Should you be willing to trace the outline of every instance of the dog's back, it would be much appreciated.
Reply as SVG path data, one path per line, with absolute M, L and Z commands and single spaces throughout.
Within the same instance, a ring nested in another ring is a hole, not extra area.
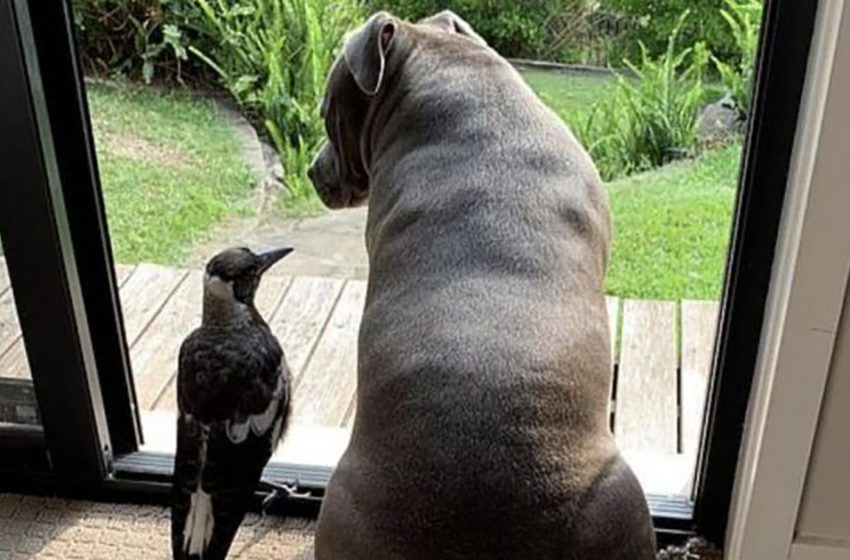
M 606 420 L 610 377 L 610 333 L 602 288 L 610 234 L 604 191 L 590 159 L 563 124 L 537 100 L 513 69 L 490 49 L 447 34 L 444 38 L 411 26 L 405 39 L 414 43 L 403 69 L 388 73 L 389 92 L 373 116 L 381 131 L 373 146 L 367 243 L 370 257 L 369 291 L 360 334 L 357 414 L 351 443 L 335 474 L 322 512 L 317 550 L 320 558 L 421 559 L 441 558 L 635 560 L 654 557 L 652 529 L 641 489 L 615 448 Z

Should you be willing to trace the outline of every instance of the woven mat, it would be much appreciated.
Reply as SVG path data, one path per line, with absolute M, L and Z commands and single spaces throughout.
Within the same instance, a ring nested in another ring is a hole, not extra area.
M 170 560 L 170 526 L 168 509 L 162 507 L 101 503 L 0 494 L 0 560 L 49 559 L 121 560 Z M 306 560 L 312 557 L 313 521 L 273 516 L 250 515 L 243 525 L 231 551 L 231 558 L 245 560 Z
M 116 560 L 169 560 L 169 514 L 166 507 L 103 503 L 0 494 L 0 560 L 57 559 Z M 242 527 L 231 551 L 231 558 L 243 560 L 312 560 L 314 521 L 297 518 L 249 515 Z M 722 556 L 701 539 L 695 539 L 682 547 L 672 547 L 659 553 L 659 560 L 721 560 Z

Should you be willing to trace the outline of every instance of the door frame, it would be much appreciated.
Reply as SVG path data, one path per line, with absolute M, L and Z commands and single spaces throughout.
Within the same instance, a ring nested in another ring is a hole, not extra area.
M 171 457 L 140 452 L 141 433 L 124 333 L 82 75 L 77 56 L 69 1 L 0 0 L 5 3 L 0 23 L 13 31 L 24 54 L 0 58 L 0 71 L 26 62 L 26 100 L 18 103 L 32 117 L 28 125 L 39 140 L 38 148 L 17 163 L 22 179 L 18 194 L 36 199 L 26 182 L 40 180 L 54 204 L 40 207 L 55 235 L 42 241 L 56 274 L 39 278 L 49 286 L 27 286 L 27 278 L 36 266 L 27 267 L 27 245 L 32 232 L 23 213 L 11 212 L 1 218 L 13 224 L 10 244 L 20 247 L 9 253 L 12 278 L 26 339 L 27 352 L 32 360 L 38 399 L 50 405 L 43 418 L 48 451 L 59 441 L 50 432 L 62 429 L 61 416 L 51 411 L 62 403 L 64 385 L 79 386 L 92 422 L 73 433 L 65 445 L 69 454 L 77 444 L 101 450 L 100 467 L 81 469 L 74 485 L 54 470 L 7 470 L 0 479 L 0 487 L 8 484 L 34 492 L 55 492 L 120 500 L 142 497 L 161 501 L 167 496 Z M 770 277 L 806 71 L 817 1 L 766 0 L 753 114 L 747 135 L 717 342 L 694 498 L 653 497 L 654 519 L 661 544 L 681 539 L 696 531 L 720 543 L 725 534 L 744 421 L 759 345 L 758 336 L 766 307 Z M 45 365 L 57 342 L 38 335 L 38 328 L 59 309 L 67 320 L 68 345 L 85 358 L 74 371 Z M 312 483 L 313 494 L 299 503 L 315 514 L 329 471 L 301 466 L 277 465 L 272 467 L 277 479 Z M 68 312 L 40 293 L 48 288 L 70 300 Z M 45 169 L 54 169 L 50 181 L 37 177 L 24 180 L 29 169 Z M 12 138 L 0 139 L 1 154 L 12 147 Z
M 845 87 L 837 92 L 834 70 L 847 68 L 850 63 L 846 45 L 840 53 L 837 49 L 841 35 L 850 33 L 850 17 L 844 0 L 822 0 L 805 95 L 805 103 L 792 162 L 792 171 L 765 323 L 762 331 L 755 389 L 752 396 L 735 491 L 726 557 L 732 560 L 759 558 L 787 559 L 792 554 L 826 558 L 818 547 L 793 545 L 796 525 L 829 369 L 850 274 L 850 241 L 846 229 L 846 213 L 850 207 L 850 196 L 839 176 L 850 136 L 842 119 L 830 119 L 829 108 L 846 100 L 847 70 L 841 70 Z

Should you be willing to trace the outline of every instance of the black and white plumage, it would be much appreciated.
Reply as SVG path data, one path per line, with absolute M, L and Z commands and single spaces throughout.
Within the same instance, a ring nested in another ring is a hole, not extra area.
M 215 256 L 206 266 L 202 325 L 185 339 L 180 349 L 177 386 L 178 397 L 177 448 L 174 472 L 172 514 L 172 549 L 174 559 L 221 560 L 225 558 L 249 506 L 263 470 L 283 434 L 289 410 L 290 376 L 281 347 L 254 305 L 254 297 L 263 273 L 291 250 L 283 249 L 257 255 L 242 248 L 227 250 Z

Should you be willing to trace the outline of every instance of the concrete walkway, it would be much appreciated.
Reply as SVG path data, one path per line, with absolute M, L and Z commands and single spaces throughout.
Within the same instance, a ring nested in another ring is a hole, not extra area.
M 363 208 L 329 211 L 319 216 L 295 219 L 273 218 L 253 228 L 236 227 L 215 232 L 215 238 L 194 248 L 189 266 L 202 266 L 210 256 L 227 247 L 243 244 L 253 249 L 261 249 L 265 247 L 292 246 L 296 250 L 277 268 L 278 274 L 316 276 L 355 279 L 366 279 L 368 263 L 364 237 L 367 209 Z
M 278 199 L 284 188 L 281 183 L 283 171 L 274 150 L 262 141 L 251 125 L 238 111 L 231 101 L 216 99 L 213 106 L 232 128 L 242 147 L 242 154 L 246 164 L 252 171 L 257 185 L 251 205 L 255 213 L 249 218 L 232 217 L 231 221 L 214 226 L 206 240 L 195 245 L 183 265 L 188 268 L 200 268 L 216 253 L 225 248 L 242 245 L 255 249 L 267 247 L 292 246 L 296 250 L 274 273 L 280 275 L 320 276 L 351 279 L 365 279 L 367 272 L 367 258 L 364 241 L 366 208 L 325 212 L 318 216 L 299 218 L 284 218 L 279 215 Z

